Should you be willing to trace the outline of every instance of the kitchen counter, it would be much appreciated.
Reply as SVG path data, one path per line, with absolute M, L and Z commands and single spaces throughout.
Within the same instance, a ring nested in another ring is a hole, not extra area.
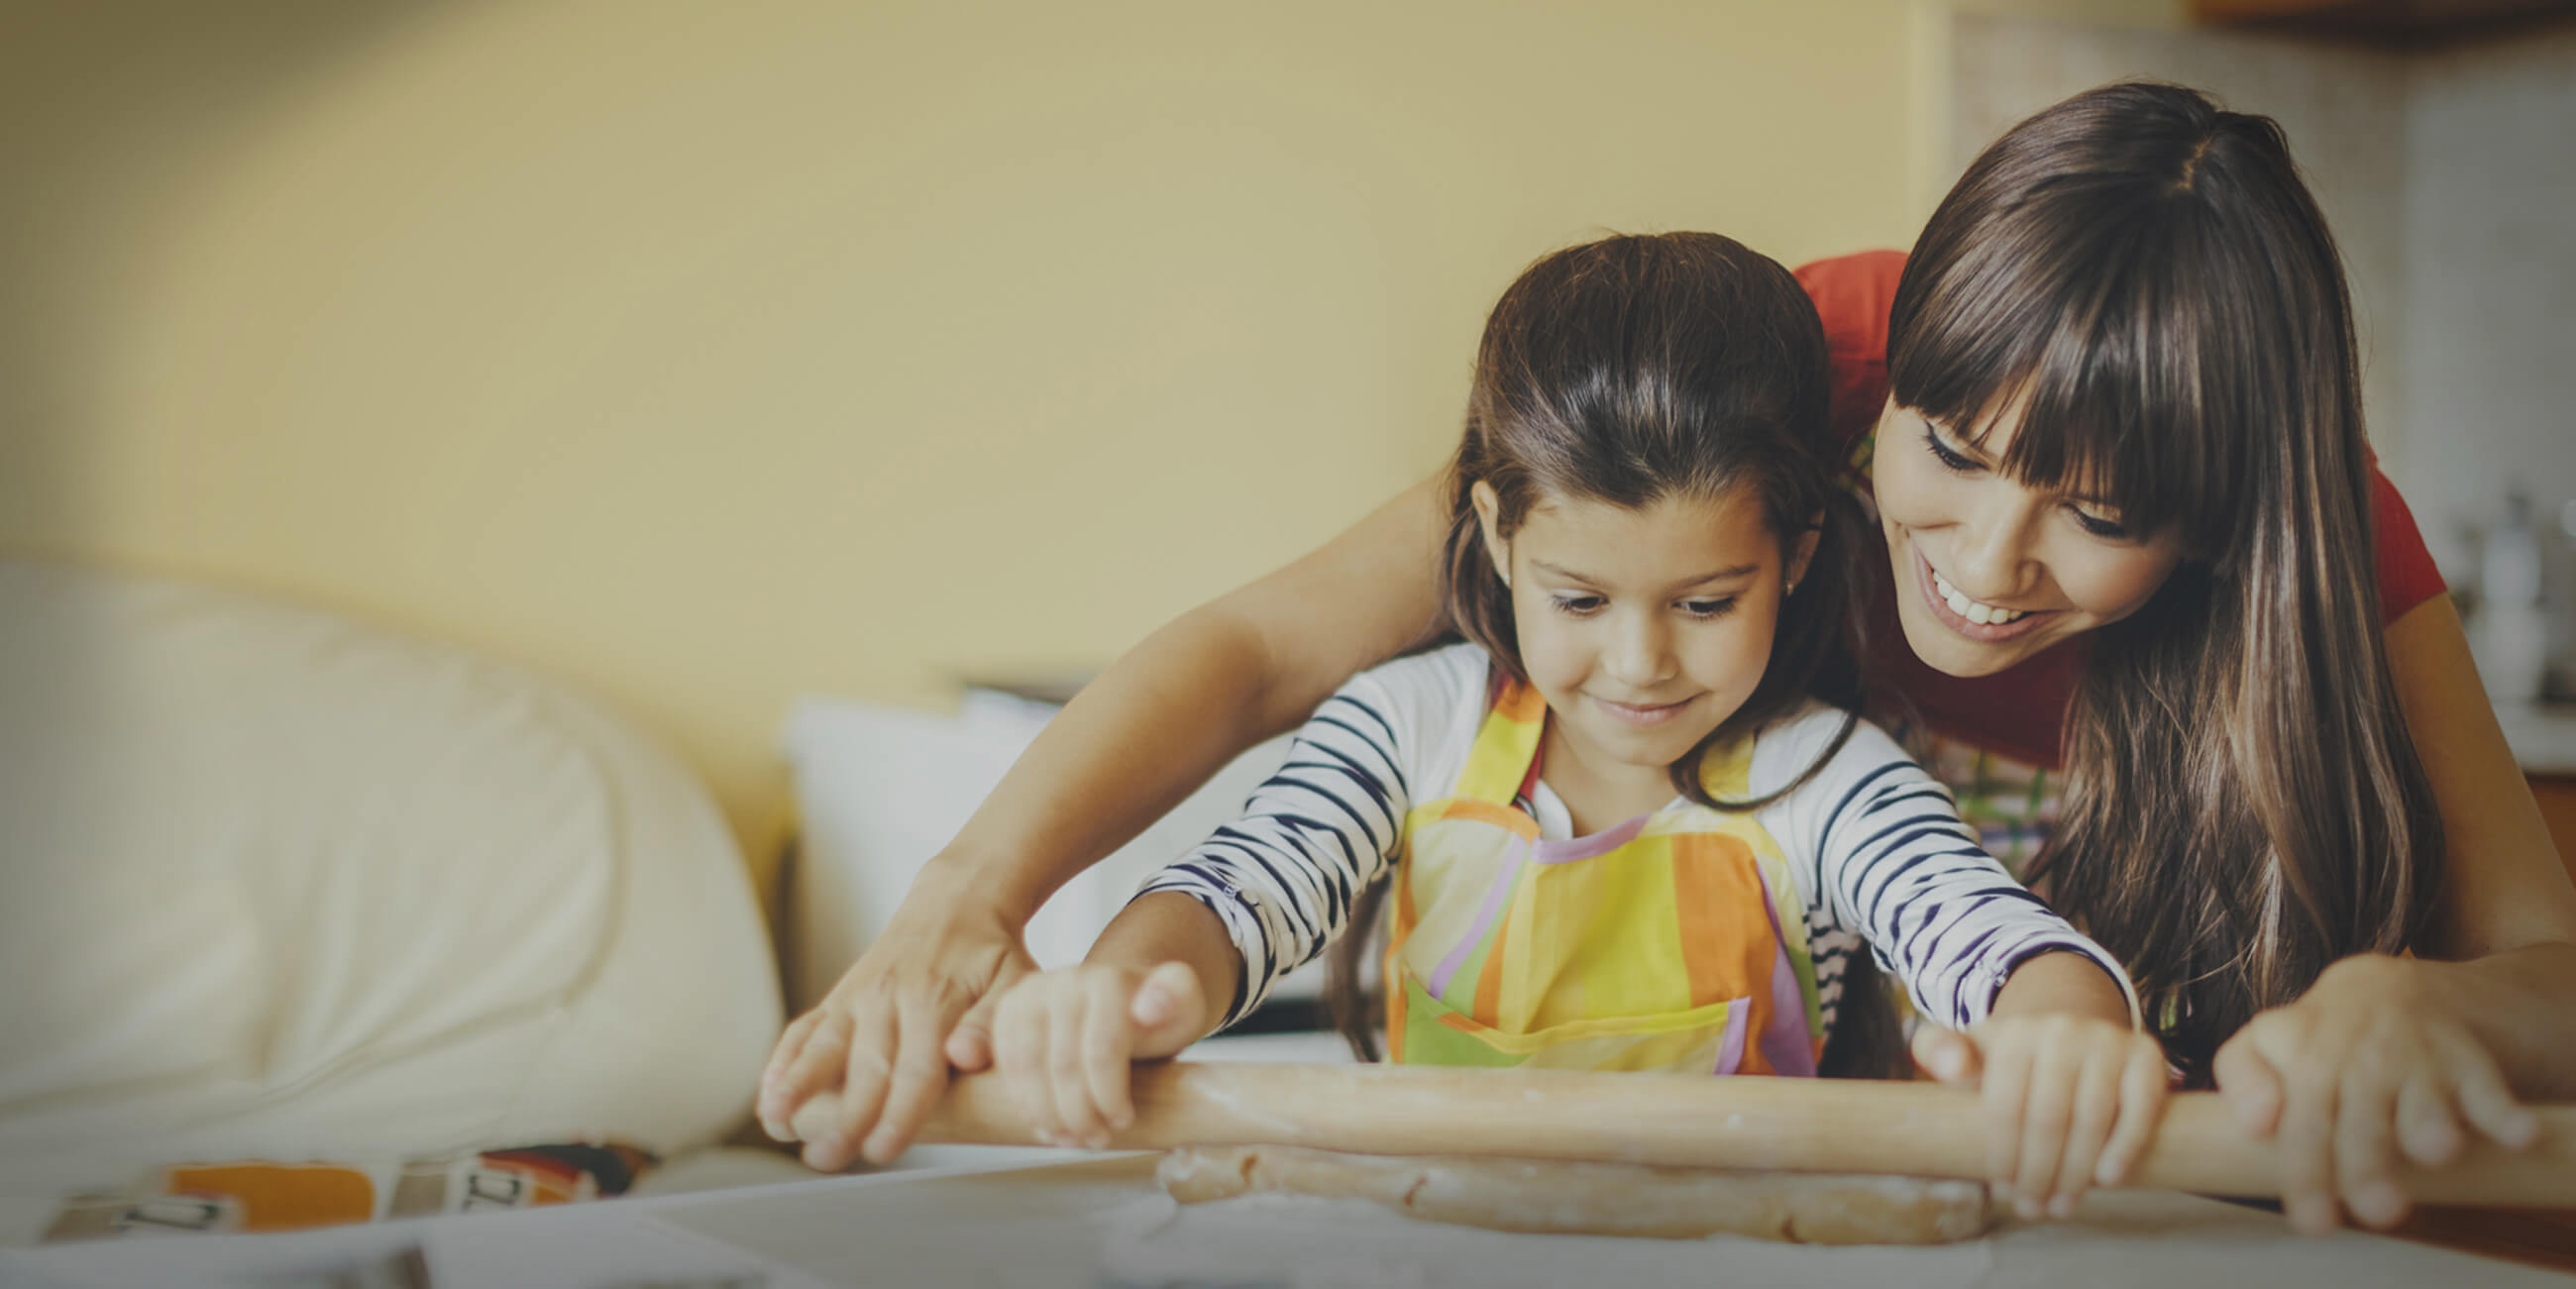
M 2576 703 L 2497 703 L 2496 713 L 2510 747 L 2525 774 L 2536 775 L 2576 776 Z

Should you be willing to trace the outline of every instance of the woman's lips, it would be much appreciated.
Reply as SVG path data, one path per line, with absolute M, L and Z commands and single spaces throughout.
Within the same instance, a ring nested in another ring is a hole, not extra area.
M 2043 621 L 2056 615 L 2056 610 L 2024 611 L 2022 616 L 2010 622 L 1979 624 L 1959 614 L 1939 592 L 1933 581 L 1934 571 L 1920 550 L 1916 547 L 1918 593 L 1935 617 L 1955 633 L 1981 643 L 1998 643 L 2014 639 L 2035 629 Z
M 1667 723 L 1675 717 L 1695 699 L 1686 699 L 1666 704 L 1636 704 L 1617 702 L 1595 696 L 1591 700 L 1614 718 L 1626 724 L 1639 727 L 1650 727 Z

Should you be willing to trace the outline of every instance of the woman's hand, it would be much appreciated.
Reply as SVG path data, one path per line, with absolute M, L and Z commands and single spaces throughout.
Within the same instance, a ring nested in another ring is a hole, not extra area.
M 2061 1012 L 1991 1016 L 1964 1032 L 1925 1025 L 1912 1042 L 1916 1062 L 1944 1083 L 1977 1083 L 1982 1087 L 1990 1179 L 1999 1194 L 2012 1193 L 2016 1212 L 2026 1220 L 2070 1217 L 2088 1186 L 2120 1184 L 2151 1141 L 2167 1095 L 2165 1053 L 2151 1036 L 2100 1018 Z
M 1104 1148 L 1111 1130 L 1129 1127 L 1135 1118 L 1130 1085 L 1130 1062 L 1174 1055 L 1213 1024 L 1200 980 L 1187 963 L 1167 960 L 1149 969 L 1091 963 L 1028 976 L 1002 996 L 996 1012 L 993 1037 L 995 1066 L 1013 1092 L 1039 1140 L 1051 1145 Z
M 839 1171 L 861 1155 L 880 1165 L 899 1157 L 944 1091 L 951 1063 L 964 1072 L 982 1069 L 990 1060 L 989 1020 L 993 1004 L 1010 985 L 1035 970 L 1014 925 L 983 901 L 926 871 L 888 925 L 821 1003 L 789 1025 L 771 1054 L 755 1108 L 765 1131 L 779 1141 L 796 1140 L 796 1110 L 818 1094 L 839 1089 L 837 1118 L 807 1136 L 803 1160 L 818 1170 Z
M 2275 1138 L 2281 1164 L 2284 1214 L 2303 1233 L 2331 1232 L 2343 1211 L 2369 1227 L 2389 1227 L 2405 1217 L 2410 1202 L 2395 1178 L 2401 1158 L 2434 1167 L 2457 1159 L 2475 1132 L 2513 1150 L 2529 1146 L 2538 1136 L 2539 1122 L 2513 1095 L 2496 1061 L 2451 1009 L 2440 1004 L 2437 977 L 2454 966 L 2371 954 L 2344 959 L 2330 966 L 2299 1001 L 2257 1015 L 2220 1048 L 2213 1065 L 2218 1087 L 2247 1133 Z

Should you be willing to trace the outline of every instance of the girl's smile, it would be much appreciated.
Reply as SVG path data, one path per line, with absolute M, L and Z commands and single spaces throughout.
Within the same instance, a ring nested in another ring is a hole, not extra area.
M 1587 694 L 1588 698 L 1617 720 L 1643 729 L 1661 725 L 1680 717 L 1698 696 L 1660 703 L 1622 702 Z

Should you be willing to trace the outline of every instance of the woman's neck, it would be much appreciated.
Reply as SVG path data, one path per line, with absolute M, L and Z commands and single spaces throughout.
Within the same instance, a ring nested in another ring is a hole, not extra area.
M 1665 807 L 1676 796 L 1667 767 L 1633 765 L 1604 758 L 1563 733 L 1561 721 L 1549 720 L 1543 740 L 1541 778 L 1567 809 L 1575 836 L 1588 836 Z

